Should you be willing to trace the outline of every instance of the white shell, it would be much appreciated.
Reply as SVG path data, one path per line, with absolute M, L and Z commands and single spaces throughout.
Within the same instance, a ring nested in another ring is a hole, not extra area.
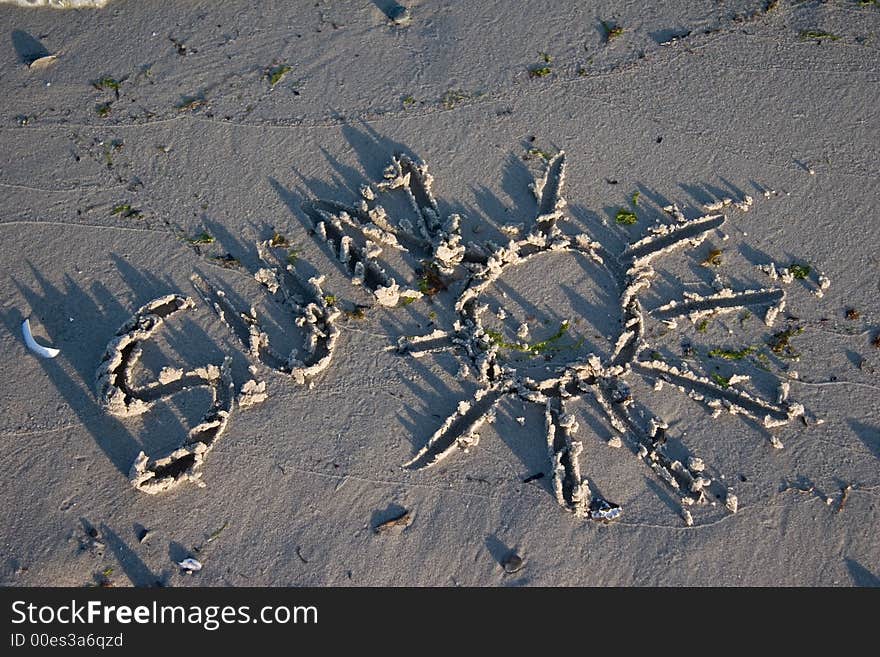
M 59 355 L 60 350 L 56 348 L 46 347 L 37 343 L 32 335 L 29 323 L 29 319 L 25 319 L 22 325 L 22 331 L 25 343 L 30 350 L 39 356 L 45 358 L 54 358 Z
M 178 562 L 178 566 L 183 569 L 190 572 L 197 572 L 201 570 L 203 566 L 199 561 L 193 558 L 187 558 L 180 562 Z
M 56 54 L 45 55 L 34 60 L 29 63 L 29 68 L 33 70 L 38 70 L 46 68 L 58 60 L 58 55 Z

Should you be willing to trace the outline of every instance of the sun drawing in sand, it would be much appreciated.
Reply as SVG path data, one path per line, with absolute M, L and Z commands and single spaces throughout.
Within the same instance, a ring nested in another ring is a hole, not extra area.
M 707 295 L 689 294 L 646 311 L 641 296 L 652 285 L 658 260 L 699 244 L 727 220 L 720 210 L 731 201 L 714 205 L 709 214 L 689 219 L 675 205 L 664 208 L 670 219 L 615 254 L 589 235 L 565 233 L 566 203 L 562 193 L 567 163 L 563 151 L 547 160 L 532 188 L 536 202 L 535 216 L 528 229 L 509 235 L 506 243 L 464 241 L 459 214 L 442 215 L 432 192 L 432 177 L 425 165 L 404 154 L 395 156 L 380 182 L 362 187 L 360 200 L 349 205 L 332 200 L 308 200 L 301 208 L 313 226 L 312 234 L 327 246 L 354 283 L 368 290 L 377 305 L 394 308 L 442 288 L 454 291 L 454 324 L 421 336 L 400 338 L 395 347 L 402 356 L 419 358 L 450 349 L 460 354 L 479 387 L 473 398 L 463 400 L 405 467 L 422 470 L 477 445 L 481 426 L 492 422 L 501 399 L 511 395 L 542 408 L 547 429 L 539 439 L 546 444 L 554 493 L 560 506 L 578 516 L 608 523 L 621 516 L 620 506 L 596 493 L 581 472 L 582 443 L 576 439 L 579 423 L 571 403 L 582 398 L 595 405 L 615 434 L 612 446 L 627 445 L 678 496 L 684 521 L 693 523 L 689 508 L 721 497 L 733 513 L 738 501 L 701 458 L 689 452 L 672 456 L 667 448 L 665 421 L 635 404 L 630 381 L 634 375 L 669 384 L 716 413 L 737 413 L 770 428 L 785 424 L 804 413 L 802 405 L 788 401 L 788 385 L 781 383 L 777 400 L 770 401 L 736 386 L 742 377 L 707 378 L 693 372 L 684 362 L 674 365 L 651 349 L 646 328 L 653 321 L 674 328 L 679 321 L 701 322 L 707 317 L 747 308 L 762 309 L 768 327 L 785 305 L 785 291 L 779 287 L 737 290 L 720 284 Z M 169 316 L 194 304 L 186 296 L 170 295 L 147 304 L 121 329 L 109 345 L 98 374 L 99 396 L 108 412 L 123 416 L 146 412 L 156 401 L 191 386 L 208 386 L 213 392 L 213 405 L 179 448 L 157 459 L 140 454 L 131 470 L 132 483 L 143 492 L 156 493 L 188 480 L 200 483 L 200 466 L 224 428 L 233 409 L 265 399 L 265 383 L 252 378 L 237 388 L 230 375 L 229 361 L 189 371 L 165 368 L 156 382 L 137 389 L 131 382 L 141 346 Z M 514 339 L 491 327 L 492 313 L 485 298 L 516 268 L 560 252 L 590 261 L 613 282 L 619 295 L 620 331 L 609 353 L 603 356 L 577 348 L 570 360 L 559 361 L 559 345 L 571 326 L 567 319 L 546 339 L 530 343 L 528 326 L 522 325 Z M 195 287 L 246 349 L 256 378 L 259 366 L 290 376 L 296 383 L 310 386 L 332 362 L 339 338 L 339 302 L 322 290 L 323 277 L 302 282 L 293 263 L 285 261 L 286 239 L 278 235 L 257 245 L 264 267 L 253 273 L 257 281 L 286 304 L 304 336 L 303 348 L 287 355 L 274 352 L 254 310 L 237 311 L 224 294 L 201 277 L 193 277 Z M 389 248 L 419 261 L 421 275 L 407 284 L 388 274 L 381 255 Z M 393 220 L 380 202 L 382 195 L 403 192 L 413 208 L 409 218 Z M 752 198 L 732 204 L 747 211 Z

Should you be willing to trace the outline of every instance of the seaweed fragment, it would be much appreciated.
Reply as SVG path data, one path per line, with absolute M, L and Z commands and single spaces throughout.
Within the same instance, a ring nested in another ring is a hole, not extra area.
M 546 66 L 538 65 L 530 68 L 528 72 L 530 78 L 541 78 L 546 77 L 550 75 L 552 71 L 550 67 Z
M 215 239 L 209 232 L 204 231 L 192 237 L 186 239 L 189 244 L 194 245 L 207 245 L 215 243 Z
M 275 231 L 269 241 L 269 246 L 275 248 L 286 248 L 290 246 L 289 242 L 286 236 Z
M 788 268 L 788 272 L 797 280 L 802 280 L 806 279 L 809 275 L 811 271 L 811 267 L 809 265 L 796 263 L 792 263 Z
M 823 40 L 838 41 L 841 37 L 835 34 L 823 30 L 813 29 L 809 29 L 807 30 L 803 30 L 798 34 L 802 40 L 815 40 L 819 41 Z
M 602 20 L 600 22 L 604 32 L 605 43 L 610 43 L 614 39 L 622 35 L 624 31 L 624 28 L 620 26 L 610 22 Z
M 270 86 L 273 87 L 282 81 L 292 69 L 291 65 L 284 64 L 280 64 L 271 67 L 266 71 L 265 76 Z
M 143 213 L 139 210 L 134 208 L 129 204 L 121 204 L 114 206 L 110 213 L 113 215 L 120 215 L 124 218 L 132 218 L 140 216 Z
M 98 90 L 112 90 L 114 93 L 117 100 L 120 96 L 120 82 L 113 78 L 108 76 L 106 76 L 92 82 L 93 87 Z
M 445 92 L 441 98 L 440 101 L 445 110 L 449 110 L 453 109 L 462 101 L 467 100 L 471 97 L 468 93 L 458 89 L 450 89 Z
M 800 354 L 796 351 L 791 343 L 791 338 L 801 334 L 803 331 L 803 327 L 791 327 L 775 333 L 768 339 L 768 345 L 773 353 L 787 358 L 794 359 L 799 358 Z
M 617 224 L 622 225 L 634 225 L 638 220 L 636 213 L 622 208 L 617 211 L 615 216 L 615 220 Z

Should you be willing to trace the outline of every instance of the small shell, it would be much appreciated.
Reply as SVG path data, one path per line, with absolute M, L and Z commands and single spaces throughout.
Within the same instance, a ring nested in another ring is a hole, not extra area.
M 29 319 L 25 319 L 22 325 L 22 331 L 25 343 L 30 350 L 41 357 L 51 359 L 59 355 L 60 351 L 59 349 L 42 346 L 36 342 L 32 335 L 29 323 Z
M 177 564 L 180 568 L 186 571 L 191 572 L 197 572 L 201 570 L 203 566 L 199 561 L 193 558 L 187 558 Z
M 46 68 L 55 62 L 58 58 L 58 54 L 51 54 L 44 56 L 40 57 L 30 62 L 29 68 L 33 70 L 38 70 Z

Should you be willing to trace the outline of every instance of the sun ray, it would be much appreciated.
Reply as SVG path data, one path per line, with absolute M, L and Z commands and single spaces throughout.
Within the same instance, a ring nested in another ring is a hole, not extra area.
M 404 467 L 411 469 L 423 469 L 436 464 L 457 450 L 466 451 L 479 443 L 478 430 L 486 423 L 493 423 L 495 414 L 495 407 L 502 396 L 510 392 L 510 384 L 498 384 L 492 387 L 478 390 L 473 402 L 460 401 L 456 410 L 438 429 L 425 445 Z
M 758 306 L 770 304 L 771 308 L 784 305 L 785 293 L 781 288 L 750 290 L 737 292 L 726 287 L 718 293 L 704 296 L 697 294 L 685 294 L 684 300 L 674 300 L 651 311 L 652 316 L 661 320 L 672 320 L 679 317 L 688 316 L 694 323 L 709 315 L 731 312 L 752 306 Z

